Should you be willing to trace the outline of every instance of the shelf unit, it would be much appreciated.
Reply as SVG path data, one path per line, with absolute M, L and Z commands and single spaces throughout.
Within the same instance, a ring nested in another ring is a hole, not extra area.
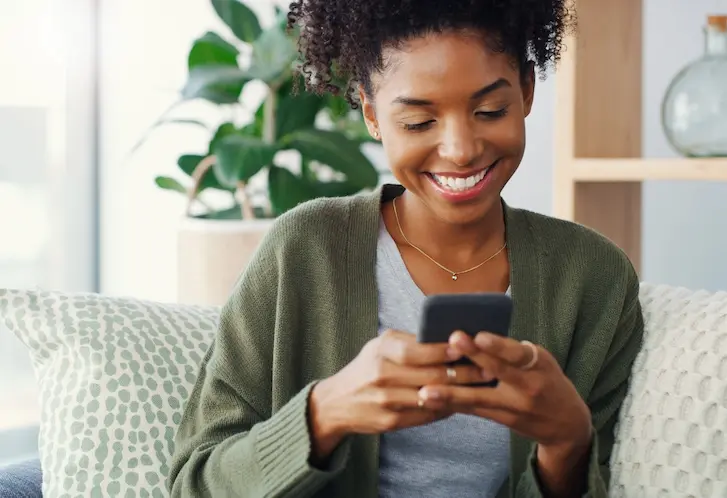
M 555 159 L 553 215 L 591 227 L 608 237 L 628 254 L 639 272 L 641 267 L 642 195 L 642 182 L 649 180 L 727 181 L 727 159 L 642 158 L 642 43 L 643 5 L 641 0 L 575 0 L 578 19 L 577 32 L 566 40 L 566 49 L 559 64 L 556 85 Z

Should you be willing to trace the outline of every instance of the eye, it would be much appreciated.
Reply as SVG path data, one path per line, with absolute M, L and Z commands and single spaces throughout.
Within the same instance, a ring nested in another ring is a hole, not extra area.
M 403 126 L 405 130 L 410 131 L 423 131 L 429 128 L 434 122 L 434 120 L 429 120 L 424 122 L 411 124 L 404 123 Z
M 508 111 L 507 107 L 494 111 L 482 111 L 476 112 L 476 115 L 485 119 L 495 119 L 500 118 L 506 116 Z

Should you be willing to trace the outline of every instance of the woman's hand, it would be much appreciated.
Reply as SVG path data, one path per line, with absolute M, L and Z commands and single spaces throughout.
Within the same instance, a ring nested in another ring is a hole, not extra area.
M 444 344 L 419 344 L 413 334 L 389 330 L 368 343 L 354 360 L 337 374 L 318 383 L 311 393 L 309 411 L 314 456 L 320 459 L 329 455 L 345 436 L 353 433 L 376 434 L 398 429 L 425 424 L 448 416 L 452 413 L 445 409 L 447 405 L 432 400 L 423 407 L 418 392 L 422 386 L 435 384 L 444 385 L 454 382 L 461 384 L 482 382 L 481 369 L 471 366 L 448 368 L 446 364 L 461 357 L 461 353 Z
M 500 380 L 497 388 L 483 388 L 449 385 L 427 384 L 420 393 L 427 407 L 433 401 L 440 408 L 444 402 L 452 411 L 477 415 L 500 423 L 538 443 L 538 470 L 555 496 L 569 496 L 569 480 L 581 481 L 580 477 L 585 478 L 585 471 L 581 472 L 590 448 L 592 431 L 590 410 L 551 354 L 543 348 L 487 333 L 480 333 L 474 339 L 461 332 L 457 332 L 449 339 L 452 349 L 471 359 L 483 372 L 486 378 Z

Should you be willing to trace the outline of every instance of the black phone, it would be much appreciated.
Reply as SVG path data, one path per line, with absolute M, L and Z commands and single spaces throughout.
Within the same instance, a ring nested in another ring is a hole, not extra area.
M 452 333 L 459 330 L 464 332 L 473 337 L 480 332 L 485 331 L 503 336 L 508 336 L 509 332 L 513 306 L 511 297 L 505 293 L 477 293 L 473 294 L 443 294 L 428 296 L 424 303 L 417 338 L 419 343 L 439 343 L 448 342 Z M 465 357 L 451 363 L 453 365 L 472 365 L 471 361 Z M 477 385 L 493 387 L 497 385 L 497 380 Z

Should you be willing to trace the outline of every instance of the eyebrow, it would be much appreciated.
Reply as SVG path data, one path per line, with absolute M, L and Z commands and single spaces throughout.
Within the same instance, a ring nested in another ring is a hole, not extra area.
M 488 94 L 505 87 L 511 87 L 510 83 L 506 78 L 501 78 L 493 82 L 478 90 L 471 95 L 470 100 L 478 100 Z M 400 104 L 408 106 L 430 106 L 434 104 L 430 100 L 400 96 L 399 96 L 392 101 L 393 104 Z

